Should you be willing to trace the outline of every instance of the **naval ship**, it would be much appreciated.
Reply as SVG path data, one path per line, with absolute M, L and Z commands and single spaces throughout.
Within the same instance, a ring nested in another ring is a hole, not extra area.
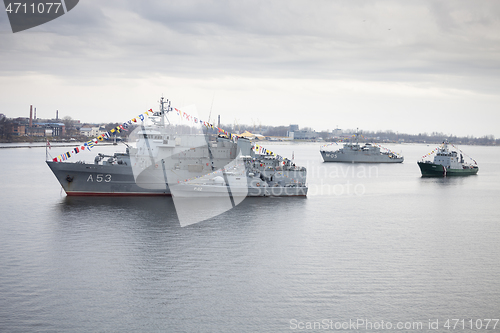
M 324 146 L 320 151 L 323 158 L 324 162 L 339 162 L 362 163 L 401 163 L 404 161 L 404 157 L 396 153 L 390 151 L 382 152 L 379 147 L 366 142 L 362 147 L 359 143 L 359 132 L 355 132 L 355 138 L 344 144 L 343 148 L 335 151 L 327 150 Z
M 462 153 L 459 154 L 456 150 L 449 149 L 449 143 L 445 140 L 441 147 L 437 149 L 437 153 L 432 162 L 428 160 L 423 160 L 416 163 L 419 165 L 421 171 L 422 177 L 434 177 L 461 176 L 473 175 L 477 174 L 479 169 L 476 162 L 474 160 L 474 165 L 466 163 Z
M 94 163 L 45 161 L 68 196 L 135 196 L 140 195 L 209 196 L 306 196 L 308 189 L 306 184 L 307 168 L 296 166 L 292 161 L 269 154 L 260 154 L 254 151 L 252 142 L 245 138 L 224 134 L 216 136 L 199 130 L 189 134 L 178 134 L 175 126 L 170 124 L 167 115 L 173 111 L 168 100 L 160 99 L 160 109 L 150 117 L 151 124 L 142 124 L 130 134 L 126 151 L 107 155 L 100 153 L 94 158 Z

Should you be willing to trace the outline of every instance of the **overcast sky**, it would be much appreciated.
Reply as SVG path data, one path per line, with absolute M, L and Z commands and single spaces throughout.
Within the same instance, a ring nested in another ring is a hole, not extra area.
M 212 107 L 212 120 L 220 113 L 223 123 L 281 125 L 298 124 L 320 130 L 358 127 L 365 130 L 390 130 L 408 133 L 440 132 L 458 135 L 500 135 L 500 1 L 416 1 L 246 0 L 180 1 L 81 0 L 75 8 L 61 17 L 38 27 L 13 34 L 5 12 L 0 13 L 0 111 L 9 117 L 28 116 L 30 104 L 37 108 L 37 117 L 52 118 L 58 109 L 60 117 L 68 116 L 87 122 L 123 122 L 150 108 L 157 109 L 159 97 L 163 94 L 176 107 L 195 104 L 202 119 L 207 120 Z

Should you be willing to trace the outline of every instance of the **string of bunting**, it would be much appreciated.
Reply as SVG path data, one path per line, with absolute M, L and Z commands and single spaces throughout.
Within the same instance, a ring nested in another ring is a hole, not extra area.
M 89 151 L 96 145 L 100 142 L 111 139 L 114 133 L 120 133 L 123 129 L 123 131 L 127 131 L 128 127 L 139 121 L 142 122 L 146 119 L 144 115 L 149 116 L 149 113 L 153 114 L 152 108 L 151 109 L 143 113 L 106 132 L 92 139 L 73 149 L 54 158 L 53 159 L 54 162 L 59 162 L 64 161 L 81 152 L 87 150 Z
M 449 144 L 461 153 L 461 154 L 466 156 L 467 157 L 477 165 L 477 164 L 476 160 L 472 158 L 466 154 L 459 148 L 454 145 L 455 144 L 450 143 Z M 427 157 L 430 156 L 434 153 L 441 149 L 444 145 L 445 144 L 441 144 L 441 145 L 432 150 L 431 152 L 426 154 L 422 156 L 422 160 L 423 159 Z
M 443 147 L 443 144 L 441 144 L 441 145 L 437 147 L 430 152 L 422 156 L 422 160 L 423 159 L 430 156 L 436 152 Z
M 260 145 L 257 144 L 252 147 L 255 153 L 262 155 L 267 155 L 274 156 L 277 160 L 282 161 L 285 163 L 285 161 L 288 161 L 288 159 L 271 151 Z
M 114 133 L 118 133 L 122 130 L 126 131 L 128 127 L 139 120 L 142 122 L 145 118 L 144 115 L 148 116 L 155 114 L 151 109 L 133 118 L 111 130 L 93 139 L 86 142 L 82 145 L 71 150 L 52 159 L 55 162 L 59 162 L 64 161 L 81 152 L 81 151 L 88 150 L 88 151 L 100 142 L 110 139 Z M 193 123 L 202 125 L 215 130 L 219 133 L 225 134 L 229 138 L 232 140 L 236 140 L 240 137 L 225 130 L 191 115 L 176 108 L 174 108 L 177 115 L 184 119 Z M 288 159 L 276 154 L 273 152 L 259 145 L 253 145 L 252 148 L 255 152 L 264 155 L 270 155 L 274 156 L 281 161 L 287 161 Z
M 334 142 L 324 145 L 321 146 L 320 149 L 323 149 L 335 144 L 335 145 L 339 145 L 338 144 L 337 142 Z
M 388 148 L 384 147 L 379 144 L 374 144 L 380 148 L 385 150 L 394 155 L 395 155 L 399 156 L 400 154 L 393 151 Z
M 225 130 L 191 115 L 176 108 L 174 108 L 177 115 L 186 120 L 196 124 L 200 124 L 208 128 L 215 130 L 219 133 L 225 134 L 229 138 L 232 140 L 238 140 L 239 136 L 231 133 Z M 260 145 L 254 144 L 252 147 L 253 151 L 259 154 L 264 155 L 268 155 L 276 157 L 279 161 L 287 161 L 288 159 L 277 154 L 268 149 L 267 149 Z
M 476 166 L 477 164 L 476 160 L 472 158 L 466 154 L 460 149 L 451 143 L 450 143 L 453 147 L 459 151 L 460 151 L 460 153 L 464 155 L 474 162 L 475 164 Z

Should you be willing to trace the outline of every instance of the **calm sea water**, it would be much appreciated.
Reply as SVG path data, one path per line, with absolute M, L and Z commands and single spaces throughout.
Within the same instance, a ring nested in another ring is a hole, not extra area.
M 500 147 L 462 146 L 463 151 L 478 161 L 480 169 L 477 177 L 422 179 L 416 161 L 435 147 L 424 145 L 394 145 L 389 147 L 405 155 L 405 163 L 396 165 L 322 164 L 318 143 L 301 144 L 266 144 L 268 148 L 284 156 L 295 155 L 296 164 L 308 166 L 310 194 L 307 198 L 248 198 L 235 208 L 208 220 L 185 227 L 180 226 L 171 198 L 86 198 L 66 197 L 45 162 L 44 148 L 0 149 L 0 203 L 0 332 L 157 332 L 270 332 L 335 330 L 344 324 L 344 331 L 386 331 L 389 322 L 395 332 L 398 322 L 409 331 L 429 331 L 430 322 L 439 331 L 468 331 L 484 331 L 488 319 L 500 319 Z M 50 153 L 56 155 L 66 150 L 54 147 Z M 117 147 L 103 147 L 108 153 Z

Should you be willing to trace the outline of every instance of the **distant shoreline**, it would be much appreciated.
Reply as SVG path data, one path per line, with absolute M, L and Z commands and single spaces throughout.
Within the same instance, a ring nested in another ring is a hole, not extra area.
M 48 147 L 41 142 L 37 142 L 40 144 L 35 144 L 19 145 L 19 142 L 14 142 L 12 143 L 0 143 L 0 149 L 28 148 L 43 148 Z M 331 141 L 311 141 L 307 140 L 281 141 L 275 141 L 259 140 L 258 143 L 267 144 L 299 143 L 306 143 L 329 144 L 336 143 Z M 379 142 L 369 141 L 372 143 L 387 144 L 395 144 L 406 145 L 410 144 L 433 145 L 437 145 L 441 142 Z M 52 142 L 50 148 L 71 147 L 76 147 L 85 143 L 83 142 L 78 142 L 70 143 L 58 144 L 58 142 Z M 492 147 L 499 146 L 492 144 L 463 143 L 462 143 L 456 144 L 463 146 L 463 145 Z M 113 146 L 113 143 L 100 143 L 95 147 L 108 146 Z M 335 142 L 340 145 L 346 142 Z

